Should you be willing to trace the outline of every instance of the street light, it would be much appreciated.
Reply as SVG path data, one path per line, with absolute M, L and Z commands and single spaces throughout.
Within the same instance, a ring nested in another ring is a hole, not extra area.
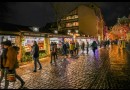
M 80 31 L 76 30 L 74 31 L 77 33 Z
M 58 34 L 58 31 L 56 30 L 53 31 L 55 32 L 53 33 Z
M 33 32 L 39 32 L 39 27 L 30 27 L 31 30 L 33 30 Z

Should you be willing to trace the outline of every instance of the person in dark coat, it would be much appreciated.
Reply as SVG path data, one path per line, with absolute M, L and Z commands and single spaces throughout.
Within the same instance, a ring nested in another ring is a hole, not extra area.
M 21 85 L 19 89 L 23 87 L 25 83 L 23 79 L 17 74 L 16 69 L 19 68 L 18 63 L 17 55 L 18 53 L 17 49 L 16 49 L 12 46 L 11 41 L 8 40 L 4 42 L 4 47 L 6 51 L 2 52 L 5 53 L 6 53 L 6 57 L 4 57 L 2 58 L 6 60 L 3 60 L 3 64 L 5 71 L 5 76 L 4 74 L 5 78 L 5 85 L 4 89 L 8 89 L 9 83 L 8 76 L 9 72 L 10 74 L 14 74 L 17 79 L 21 82 Z
M 83 54 L 85 49 L 85 44 L 83 40 L 81 47 L 82 51 Z
M 87 40 L 86 46 L 86 50 L 88 55 L 89 49 L 89 42 Z
M 50 52 L 51 58 L 50 64 L 51 62 L 52 64 L 52 60 L 54 56 L 53 47 L 54 49 L 54 44 L 55 43 L 51 42 L 50 46 L 50 50 L 51 54 Z
M 91 44 L 92 48 L 94 54 L 95 56 L 95 52 L 96 50 L 98 45 L 97 45 L 96 41 L 93 41 L 92 46 Z
M 80 42 L 76 41 L 75 46 L 75 54 L 78 55 L 79 51 L 79 43 Z
M 67 55 L 67 46 L 65 42 L 62 43 L 63 55 Z
M 51 62 L 51 65 L 53 60 L 56 65 L 56 59 L 58 58 L 57 55 L 57 45 L 54 41 L 54 43 L 51 43 L 51 59 L 50 64 Z
M 8 49 L 4 48 L 4 42 L 1 42 L 1 47 L 0 60 L 0 67 L 1 71 L 0 84 L 1 87 L 1 81 L 2 81 L 4 77 L 5 69 L 3 63 L 3 61 L 4 63 L 7 58 L 6 56 L 7 52 L 7 50 Z
M 39 47 L 36 41 L 35 40 L 32 48 L 32 54 L 34 61 L 34 71 L 32 72 L 36 72 L 37 70 L 37 62 L 39 65 L 39 70 L 43 69 L 42 68 L 42 66 L 39 60 Z

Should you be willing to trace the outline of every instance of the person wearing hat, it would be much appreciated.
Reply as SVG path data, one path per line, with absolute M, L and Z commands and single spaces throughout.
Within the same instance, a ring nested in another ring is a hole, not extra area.
M 9 85 L 9 81 L 7 79 L 7 75 L 9 72 L 13 72 L 14 73 L 16 78 L 20 80 L 21 84 L 20 88 L 22 88 L 25 83 L 21 77 L 16 73 L 16 66 L 15 68 L 17 61 L 17 52 L 12 46 L 11 41 L 8 40 L 4 42 L 4 48 L 8 49 L 7 50 L 7 54 L 6 55 L 7 59 L 3 62 L 3 66 L 7 69 L 4 70 L 6 70 L 5 79 L 5 89 L 7 89 Z

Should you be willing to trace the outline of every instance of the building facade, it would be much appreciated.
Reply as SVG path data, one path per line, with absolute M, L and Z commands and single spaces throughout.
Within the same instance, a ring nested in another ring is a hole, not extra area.
M 60 23 L 61 29 L 62 31 L 66 31 L 66 33 L 74 33 L 72 34 L 77 33 L 79 33 L 86 36 L 93 37 L 99 37 L 97 38 L 101 40 L 103 39 L 103 35 L 104 21 L 101 13 L 100 8 L 99 9 L 96 5 L 92 4 L 87 4 L 89 5 L 81 5 L 77 7 L 68 14 L 62 18 Z

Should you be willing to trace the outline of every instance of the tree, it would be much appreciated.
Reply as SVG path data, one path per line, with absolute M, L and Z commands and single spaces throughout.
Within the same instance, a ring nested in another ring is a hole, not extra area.
M 117 21 L 118 24 L 124 25 L 128 25 L 130 23 L 130 19 L 125 16 L 121 17 L 123 18 L 118 18 Z
M 129 31 L 129 27 L 127 25 L 117 24 L 113 26 L 112 29 L 111 33 L 118 38 L 123 38 L 121 37 L 126 38 L 126 33 L 130 32 Z

